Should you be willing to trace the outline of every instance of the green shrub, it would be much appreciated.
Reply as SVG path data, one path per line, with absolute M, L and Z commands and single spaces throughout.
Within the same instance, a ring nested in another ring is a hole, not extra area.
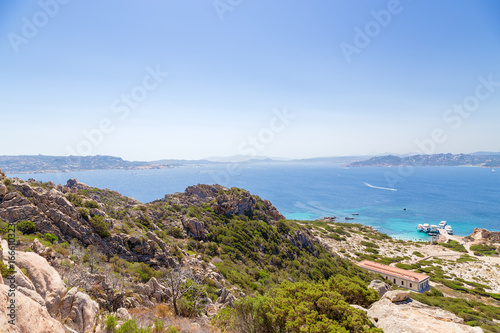
M 4 235 L 7 234 L 9 228 L 9 224 L 6 222 L 0 219 L 0 235 Z
M 5 264 L 4 264 L 2 260 L 0 260 L 0 274 L 3 278 L 7 278 L 11 275 L 15 273 L 15 269 L 14 267 L 10 268 L 9 265 Z
M 464 252 L 466 253 L 467 251 L 465 247 L 457 241 L 449 239 L 447 243 L 442 243 L 441 245 L 452 250 L 460 252 Z
M 173 227 L 173 228 L 169 230 L 169 234 L 175 238 L 179 238 L 177 239 L 183 238 L 183 233 L 182 229 L 181 229 L 177 227 Z
M 477 245 L 473 245 L 469 248 L 473 251 L 474 251 L 474 254 L 479 256 L 484 255 L 492 256 L 493 255 L 497 255 L 497 249 L 495 246 L 483 244 L 479 244 Z
M 32 222 L 28 220 L 23 220 L 17 224 L 17 229 L 21 231 L 24 234 L 32 234 L 36 232 L 37 230 L 37 229 L 36 225 Z
M 79 207 L 78 210 L 80 214 L 80 215 L 84 220 L 89 221 L 90 219 L 90 214 L 88 209 L 87 208 Z
M 341 284 L 347 281 L 335 281 L 331 280 L 333 284 L 300 282 L 294 283 L 284 282 L 263 296 L 247 297 L 239 300 L 235 303 L 234 308 L 227 308 L 221 311 L 215 318 L 215 322 L 218 326 L 241 332 L 305 332 L 304 328 L 307 327 L 307 332 L 383 332 L 376 328 L 371 328 L 371 323 L 365 313 L 359 310 L 352 308 L 342 295 L 337 292 L 337 282 Z
M 117 333 L 132 333 L 149 332 L 142 329 L 140 329 L 135 319 L 131 319 L 123 323 L 119 328 L 114 331 Z
M 99 215 L 95 215 L 89 221 L 92 226 L 99 235 L 104 238 L 110 236 L 109 227 L 109 226 L 105 221 L 104 217 Z
M 374 248 L 378 248 L 380 247 L 376 244 L 372 242 L 362 241 L 361 240 L 361 245 L 363 245 L 367 247 Z
M 12 182 L 11 180 L 7 178 L 8 179 L 4 179 L 3 181 L 4 185 L 9 186 L 13 183 Z
M 81 207 L 82 205 L 82 200 L 80 196 L 74 193 L 69 193 L 65 196 L 66 198 L 66 199 L 76 207 Z
M 424 255 L 417 251 L 414 251 L 413 254 L 414 255 L 418 257 L 423 258 L 424 256 Z
M 105 324 L 105 328 L 106 332 L 112 333 L 115 332 L 116 324 L 117 326 L 118 319 L 115 315 L 109 314 L 106 318 Z
M 98 203 L 92 200 L 85 200 L 83 203 L 83 205 L 84 207 L 92 209 L 93 208 L 99 208 L 99 207 Z
M 58 241 L 59 240 L 58 237 L 50 233 L 45 233 L 44 236 L 44 238 L 48 241 L 53 244 L 53 243 Z

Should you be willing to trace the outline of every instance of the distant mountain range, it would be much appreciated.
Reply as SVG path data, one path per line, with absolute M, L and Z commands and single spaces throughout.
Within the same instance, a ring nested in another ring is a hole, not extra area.
M 175 167 L 180 164 L 170 163 L 144 162 L 134 162 L 126 161 L 119 157 L 96 155 L 98 156 L 55 156 L 33 155 L 25 155 L 23 156 L 0 156 L 0 168 L 7 173 L 31 173 L 54 172 L 65 172 L 90 170 L 131 169 L 158 169 Z
M 328 157 L 305 159 L 288 160 L 276 158 L 245 156 L 219 157 L 214 157 L 206 159 L 194 160 L 166 159 L 148 162 L 140 161 L 127 161 L 117 157 L 101 155 L 93 156 L 57 156 L 35 155 L 5 156 L 0 156 L 0 168 L 7 173 L 38 173 L 61 172 L 122 169 L 128 170 L 143 169 L 161 169 L 182 166 L 210 165 L 234 163 L 242 164 L 265 163 L 323 163 L 344 164 L 369 158 L 372 156 L 362 156 Z
M 389 167 L 405 165 L 422 166 L 469 166 L 500 167 L 500 153 L 481 152 L 469 154 L 443 154 L 410 156 L 406 155 L 398 156 L 394 155 L 378 156 L 349 156 L 323 157 L 303 159 L 292 159 L 288 160 L 275 158 L 263 157 L 236 156 L 230 157 L 214 157 L 205 159 L 195 160 L 166 159 L 148 162 L 140 161 L 127 161 L 117 157 L 101 155 L 93 156 L 56 156 L 34 155 L 0 156 L 0 168 L 7 173 L 34 173 L 65 172 L 95 170 L 111 170 L 122 169 L 126 170 L 149 169 L 162 169 L 183 166 L 194 166 L 224 164 L 232 163 L 247 164 L 264 163 L 268 164 L 289 163 L 316 163 L 335 164 L 352 167 Z
M 369 159 L 355 162 L 348 164 L 349 167 L 386 167 L 409 166 L 467 166 L 496 167 L 500 167 L 500 153 L 493 153 L 483 152 L 485 153 L 461 154 L 444 154 L 418 155 L 403 157 L 391 155 L 373 157 Z

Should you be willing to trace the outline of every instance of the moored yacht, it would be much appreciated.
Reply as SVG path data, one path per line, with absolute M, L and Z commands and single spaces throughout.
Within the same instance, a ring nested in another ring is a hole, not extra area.
M 431 229 L 427 232 L 430 234 L 438 234 L 439 230 L 438 232 L 438 226 L 436 225 L 431 225 L 430 228 Z
M 429 232 L 430 228 L 430 227 L 428 223 L 424 223 L 426 224 L 423 224 L 422 229 L 422 231 L 427 232 Z
M 423 225 L 422 224 L 418 224 L 417 229 L 419 231 L 423 231 Z
M 440 230 L 441 229 L 444 229 L 447 223 L 446 221 L 441 221 L 438 226 Z
M 445 227 L 445 231 L 450 235 L 453 235 L 453 230 L 451 226 L 450 225 L 446 225 Z

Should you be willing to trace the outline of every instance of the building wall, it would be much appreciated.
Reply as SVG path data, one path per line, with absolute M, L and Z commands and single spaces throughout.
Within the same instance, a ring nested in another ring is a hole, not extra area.
M 428 288 L 429 284 L 429 279 L 419 282 L 412 281 L 391 275 L 387 274 L 383 274 L 374 270 L 369 270 L 371 271 L 382 275 L 386 279 L 391 281 L 395 284 L 401 287 L 402 287 L 415 291 L 419 292 Z

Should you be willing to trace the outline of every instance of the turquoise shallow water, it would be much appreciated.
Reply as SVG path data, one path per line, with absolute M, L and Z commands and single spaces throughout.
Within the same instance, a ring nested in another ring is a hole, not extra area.
M 200 183 L 211 184 L 217 183 L 244 188 L 264 199 L 269 199 L 288 219 L 308 220 L 328 216 L 338 216 L 341 221 L 355 213 L 360 214 L 352 221 L 371 226 L 394 237 L 406 239 L 429 239 L 426 235 L 415 230 L 418 223 L 438 224 L 442 220 L 448 221 L 457 235 L 468 235 L 477 227 L 500 231 L 500 172 L 493 173 L 490 169 L 466 167 L 419 167 L 410 175 L 400 173 L 397 168 L 346 168 L 325 164 L 254 164 L 247 165 L 187 167 L 159 170 L 119 170 L 45 174 L 11 174 L 10 177 L 31 178 L 65 184 L 68 179 L 75 178 L 92 186 L 112 189 L 143 202 L 147 202 L 161 198 L 166 194 L 182 191 L 188 186 Z

